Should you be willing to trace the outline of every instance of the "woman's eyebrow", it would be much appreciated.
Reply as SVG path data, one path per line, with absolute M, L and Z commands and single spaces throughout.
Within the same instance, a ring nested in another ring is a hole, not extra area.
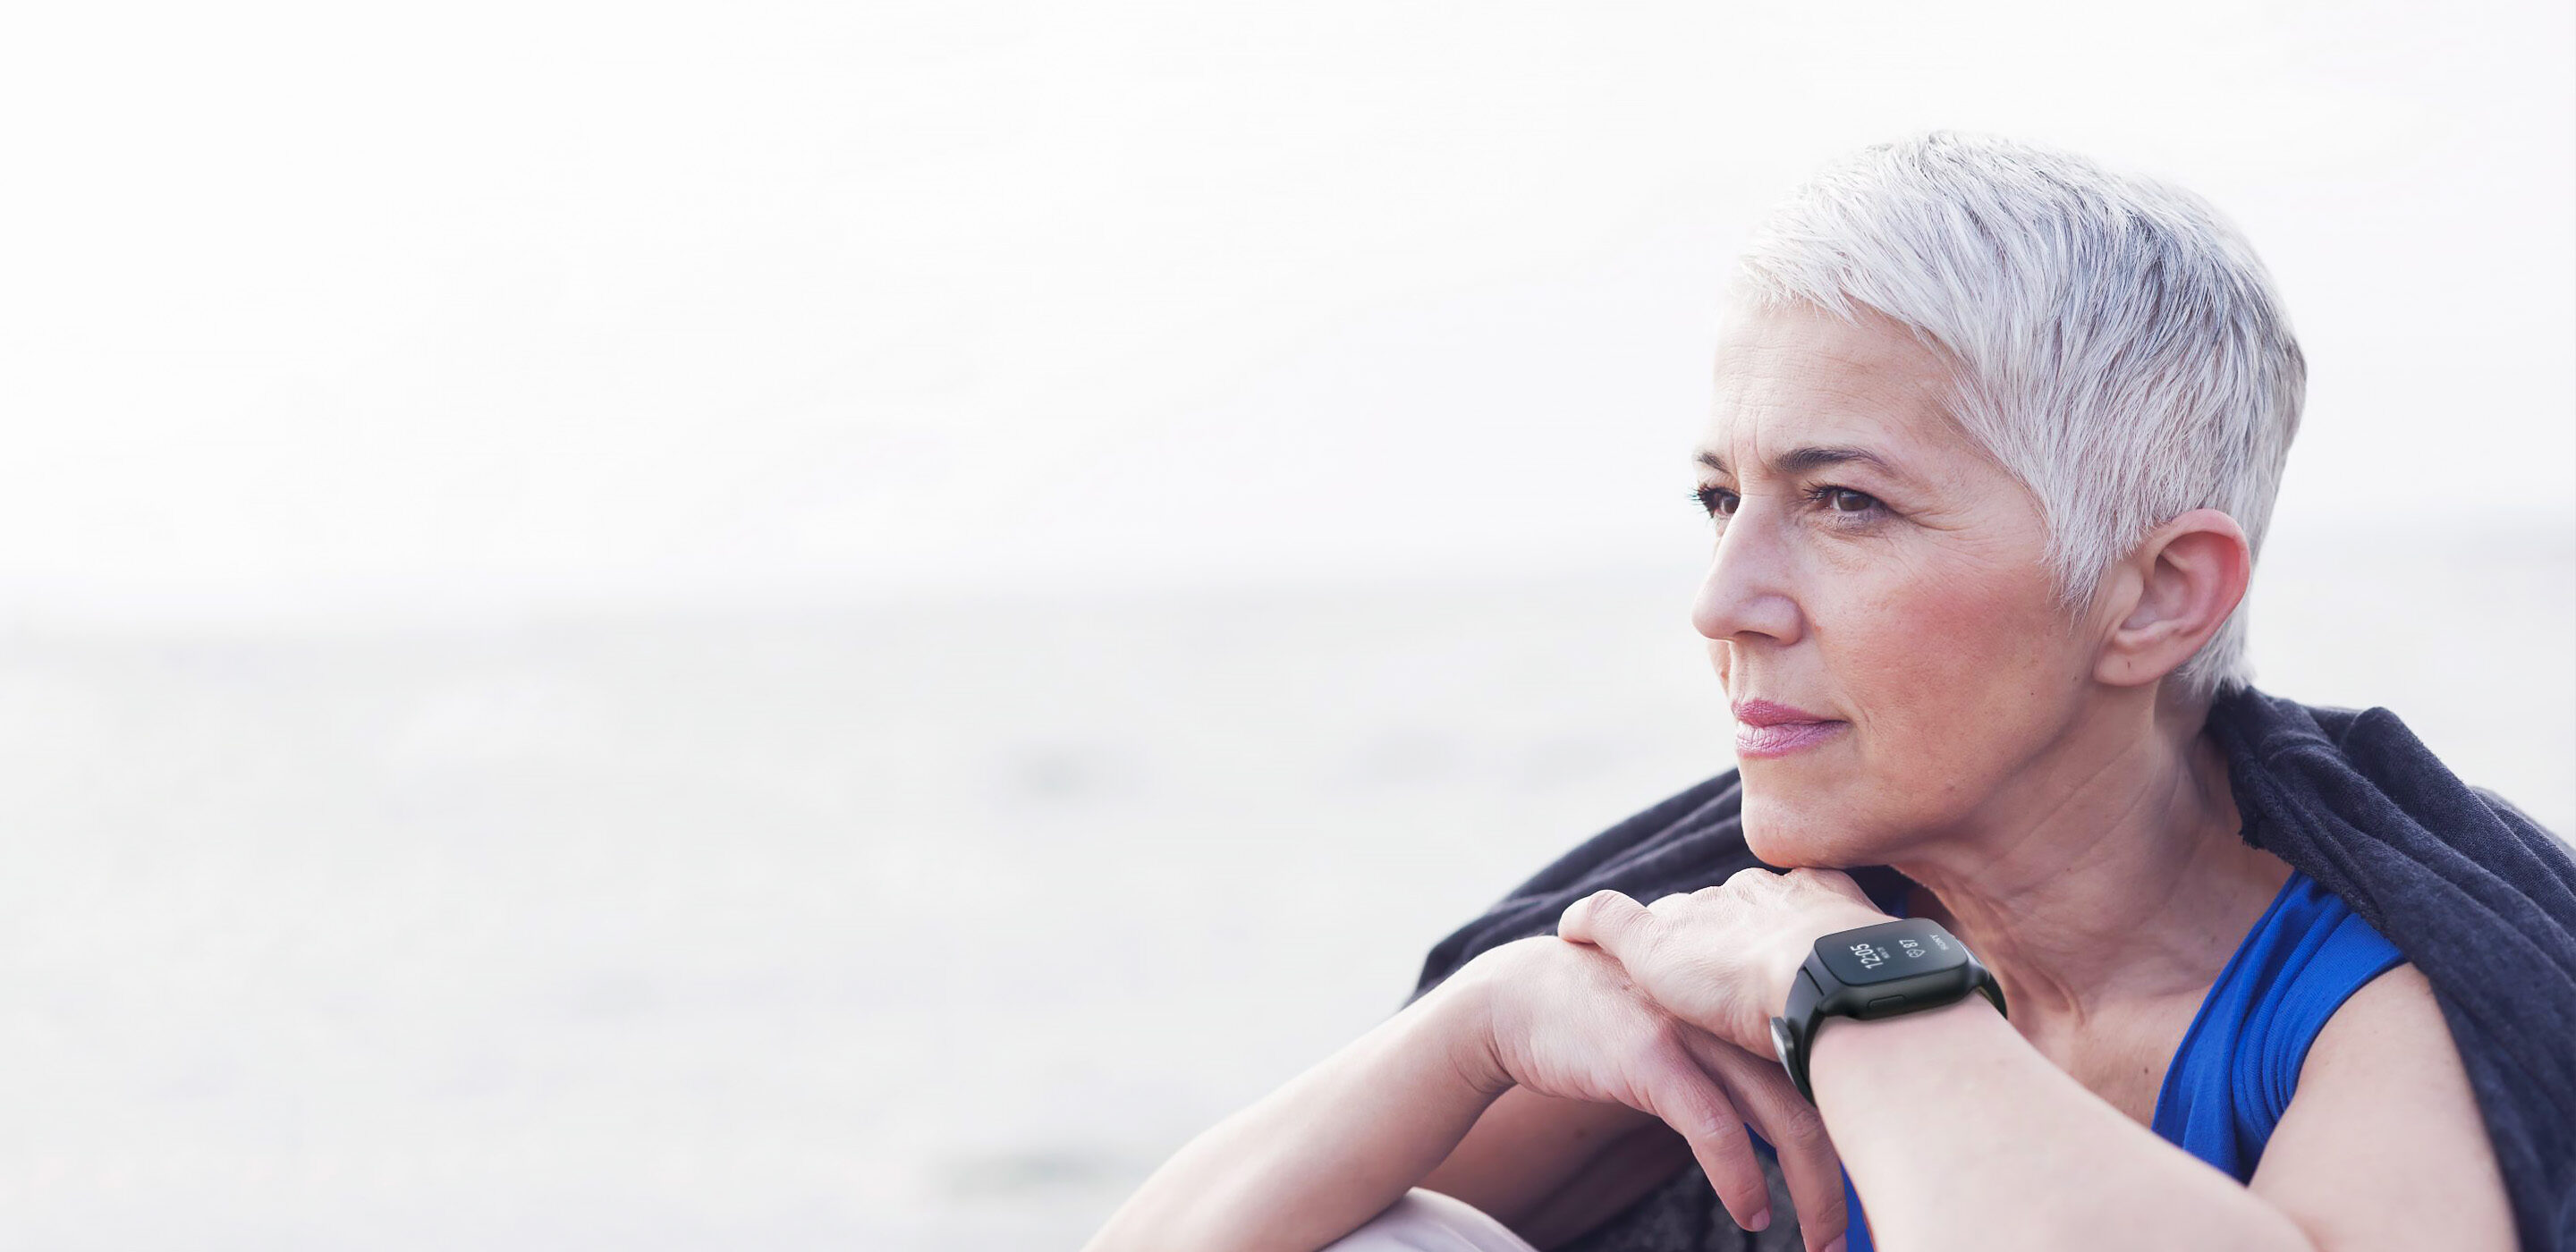
M 1911 482 L 1911 477 L 1885 458 L 1867 449 L 1843 446 L 1803 446 L 1787 451 L 1772 461 L 1773 472 L 1785 476 L 1796 475 L 1831 466 L 1854 463 L 1865 464 L 1890 477 Z M 1723 474 L 1731 474 L 1721 454 L 1713 450 L 1703 450 L 1697 454 L 1696 462 Z

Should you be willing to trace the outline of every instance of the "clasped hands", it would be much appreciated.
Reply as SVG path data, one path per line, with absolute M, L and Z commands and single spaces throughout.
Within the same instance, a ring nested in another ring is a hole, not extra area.
M 1840 1237 L 1845 1221 L 1841 1166 L 1815 1109 L 1796 1091 L 1770 1048 L 1768 1018 L 1782 1011 L 1798 969 L 1821 935 L 1891 920 L 1841 871 L 1800 868 L 1781 873 L 1753 866 L 1715 886 L 1646 903 L 1609 890 L 1578 900 L 1562 913 L 1557 933 L 1500 945 L 1474 959 L 1436 993 L 1472 1007 L 1468 1067 L 1473 1079 L 1495 1091 L 1516 1084 L 1549 1096 L 1623 1104 L 1659 1118 L 1683 1135 L 1729 1213 L 1746 1229 L 1763 1229 L 1769 1222 L 1767 1186 L 1745 1129 L 1749 1123 L 1776 1151 L 1810 1250 L 1824 1249 Z

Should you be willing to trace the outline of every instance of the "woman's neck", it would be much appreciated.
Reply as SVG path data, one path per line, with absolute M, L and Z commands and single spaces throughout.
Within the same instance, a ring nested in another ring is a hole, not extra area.
M 2026 782 L 1957 835 L 1911 849 L 1893 865 L 1917 883 L 1908 907 L 1949 927 L 1996 974 L 2026 1035 L 2039 1022 L 2078 1028 L 2105 1007 L 2192 993 L 2208 985 L 2288 878 L 2288 864 L 2244 842 L 2224 755 L 2201 729 L 2197 714 L 2100 727 L 2092 737 L 2076 736 L 2024 774 Z

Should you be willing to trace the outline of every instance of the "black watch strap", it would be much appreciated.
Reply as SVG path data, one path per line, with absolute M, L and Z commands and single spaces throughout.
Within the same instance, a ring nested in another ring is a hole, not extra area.
M 1770 1019 L 1772 1040 L 1776 1053 L 1800 1094 L 1814 1103 L 1808 1068 L 1816 1033 L 1826 1019 L 1835 1016 L 1874 1019 L 1945 1006 L 1975 992 L 1984 994 L 2001 1014 L 2009 1015 L 2000 985 L 1954 936 L 1930 920 L 1913 917 L 1819 937 L 1795 979 L 1783 1014 Z M 1829 947 L 1839 953 L 1868 948 L 1882 955 L 1879 966 L 1848 982 L 1824 956 Z M 1940 967 L 1915 974 L 1906 969 L 1909 959 Z

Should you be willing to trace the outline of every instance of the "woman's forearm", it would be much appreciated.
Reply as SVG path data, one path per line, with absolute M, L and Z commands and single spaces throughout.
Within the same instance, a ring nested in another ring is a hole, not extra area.
M 1477 1044 L 1474 1004 L 1445 987 L 1423 998 L 1258 1102 L 1196 1137 L 1150 1177 L 1086 1246 L 1088 1252 L 1312 1252 L 1369 1220 L 1437 1166 L 1465 1136 L 1483 1110 L 1510 1085 Z
M 2040 1055 L 1980 996 L 1948 1006 L 1869 1022 L 1835 1017 L 1817 1034 L 1809 1066 L 1819 1110 L 1862 1201 L 1875 1243 L 1913 1249 L 2196 1248 L 2312 1252 L 2308 1239 L 2288 1217 L 2243 1186 L 2122 1114 Z

